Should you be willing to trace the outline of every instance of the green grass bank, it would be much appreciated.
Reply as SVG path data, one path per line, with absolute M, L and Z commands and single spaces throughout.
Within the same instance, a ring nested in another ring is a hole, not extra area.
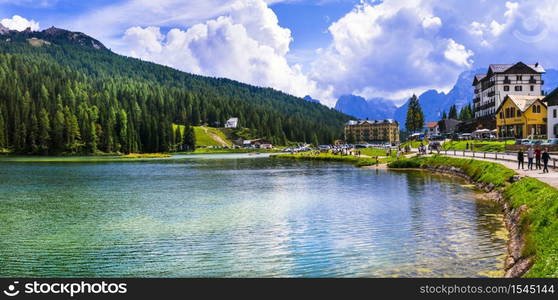
M 393 157 L 376 159 L 371 157 L 360 157 L 348 155 L 344 156 L 340 155 L 335 155 L 331 153 L 326 153 L 314 154 L 310 152 L 303 152 L 305 153 L 289 154 L 282 154 L 272 155 L 271 158 L 285 159 L 317 161 L 323 161 L 340 162 L 353 164 L 358 167 L 373 166 L 379 164 L 388 163 L 397 159 Z

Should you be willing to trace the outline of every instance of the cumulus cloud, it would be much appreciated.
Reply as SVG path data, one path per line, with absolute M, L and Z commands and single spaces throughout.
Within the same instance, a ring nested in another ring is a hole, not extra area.
M 558 12 L 556 0 L 470 0 L 392 0 L 388 1 L 362 0 L 353 10 L 331 24 L 328 30 L 332 42 L 317 49 L 296 49 L 291 52 L 292 36 L 290 29 L 279 26 L 275 12 L 268 6 L 272 3 L 293 0 L 209 0 L 205 1 L 183 0 L 124 0 L 78 17 L 63 27 L 86 32 L 98 37 L 116 51 L 202 75 L 226 77 L 261 86 L 269 86 L 299 96 L 309 94 L 332 106 L 336 96 L 348 93 L 397 99 L 432 88 L 447 90 L 452 86 L 460 73 L 470 68 L 484 67 L 491 63 L 504 63 L 518 61 L 532 62 L 539 61 L 546 67 L 558 67 L 553 58 L 558 48 L 558 40 L 549 38 L 558 34 L 558 22 L 553 21 Z M 304 69 L 298 63 L 305 64 Z
M 260 0 L 247 0 L 234 2 L 228 14 L 192 26 L 186 30 L 174 28 L 164 35 L 158 27 L 132 27 L 127 30 L 123 39 L 130 55 L 174 67 L 185 71 L 209 76 L 229 78 L 259 86 L 272 87 L 297 96 L 311 95 L 318 96 L 326 96 L 327 90 L 317 91 L 315 82 L 308 79 L 299 65 L 290 65 L 286 58 L 292 38 L 290 30 L 280 27 L 276 16 L 266 3 Z
M 472 65 L 470 57 L 474 54 L 464 46 L 454 40 L 441 36 L 438 31 L 444 22 L 443 18 L 435 15 L 429 1 L 413 0 L 396 0 L 379 3 L 364 3 L 330 26 L 329 31 L 333 38 L 333 42 L 319 57 L 313 64 L 311 78 L 323 86 L 334 86 L 336 95 L 356 92 L 381 95 L 396 99 L 409 90 L 426 87 L 447 87 L 452 84 L 459 73 Z
M 470 58 L 474 54 L 471 50 L 467 50 L 463 45 L 456 43 L 453 39 L 449 39 L 446 51 L 444 53 L 444 57 L 459 66 L 463 66 L 469 68 L 471 67 L 473 62 Z
M 14 15 L 12 18 L 6 19 L 2 19 L 0 22 L 2 25 L 12 30 L 23 31 L 28 28 L 31 28 L 32 31 L 36 31 L 39 30 L 39 23 L 33 20 L 28 20 L 18 15 Z

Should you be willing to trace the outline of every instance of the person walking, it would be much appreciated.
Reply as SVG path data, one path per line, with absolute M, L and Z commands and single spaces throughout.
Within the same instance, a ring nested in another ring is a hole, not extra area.
M 533 147 L 529 147 L 528 151 L 527 149 L 528 166 L 528 170 L 532 170 L 533 168 L 533 162 L 535 154 Z
M 538 146 L 535 150 L 535 154 L 536 168 L 537 170 L 541 169 L 541 150 Z
M 520 149 L 518 153 L 518 169 L 524 169 L 524 153 L 522 149 Z
M 543 171 L 543 173 L 549 173 L 548 167 L 548 163 L 550 159 L 550 156 L 548 152 L 548 148 L 545 148 L 542 154 L 542 158 L 544 166 Z

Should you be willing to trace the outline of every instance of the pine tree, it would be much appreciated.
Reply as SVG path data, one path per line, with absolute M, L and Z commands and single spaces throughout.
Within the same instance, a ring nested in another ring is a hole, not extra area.
M 312 136 L 312 143 L 316 148 L 319 144 L 319 141 L 317 136 L 315 132 Z
M 39 119 L 39 130 L 38 143 L 39 151 L 44 154 L 48 154 L 50 138 L 50 122 L 48 113 L 44 108 L 40 110 Z
M 0 108 L 0 149 L 3 149 L 7 147 L 6 131 L 5 130 L 6 127 L 3 114 L 1 107 Z
M 416 132 L 422 130 L 424 127 L 424 116 L 417 96 L 413 95 L 410 99 L 409 102 L 406 121 L 406 127 L 409 132 Z
M 449 119 L 458 119 L 457 111 L 457 107 L 454 105 L 453 104 L 450 108 L 448 116 Z

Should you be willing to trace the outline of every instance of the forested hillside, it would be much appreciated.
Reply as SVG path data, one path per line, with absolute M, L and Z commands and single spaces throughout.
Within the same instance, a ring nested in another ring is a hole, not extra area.
M 222 125 L 229 117 L 239 117 L 239 126 L 254 129 L 259 136 L 267 138 L 276 144 L 285 144 L 289 141 L 313 141 L 315 136 L 322 143 L 328 143 L 341 136 L 342 125 L 349 117 L 319 104 L 313 103 L 267 88 L 254 87 L 226 79 L 210 78 L 188 74 L 166 67 L 114 54 L 99 42 L 85 35 L 54 28 L 39 32 L 3 32 L 0 36 L 0 148 L 7 148 L 16 153 L 41 154 L 116 152 L 164 152 L 193 147 L 192 126 L 207 124 L 214 126 Z M 188 126 L 183 135 L 172 127 L 173 123 Z

